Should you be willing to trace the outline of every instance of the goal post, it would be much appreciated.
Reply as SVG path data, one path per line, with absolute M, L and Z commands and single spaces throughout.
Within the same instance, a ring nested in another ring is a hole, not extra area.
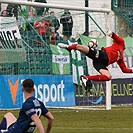
M 0 0 L 1 3 L 10 4 L 25 5 L 29 6 L 44 7 L 52 8 L 59 9 L 66 9 L 73 10 L 82 11 L 97 12 L 101 12 L 108 13 L 112 10 L 109 9 L 101 8 L 95 8 L 85 7 L 71 6 L 64 5 L 50 4 L 46 3 L 48 4 L 45 3 L 33 2 L 20 1 L 16 1 L 4 0 Z
M 111 108 L 111 79 L 110 81 L 106 81 L 106 110 L 110 110 Z M 107 30 L 110 29 L 111 29 L 110 22 L 109 23 L 110 19 L 110 13 L 107 13 L 106 18 L 106 24 Z M 111 38 L 107 36 L 106 37 L 106 46 L 110 46 L 111 44 Z M 108 68 L 109 69 L 110 69 L 109 65 Z
M 85 18 L 83 18 L 84 14 L 82 14 L 86 12 L 88 12 L 89 13 L 89 17 L 99 16 L 98 19 L 93 20 L 93 21 L 97 21 L 99 22 L 93 24 L 96 26 L 92 26 L 90 29 L 89 33 L 95 33 L 92 31 L 98 31 L 96 30 L 100 28 L 94 28 L 97 27 L 98 23 L 103 23 L 104 21 L 104 30 L 102 29 L 103 27 L 101 29 L 106 32 L 105 30 L 110 29 L 110 14 L 111 10 L 110 9 L 102 8 L 81 7 L 77 6 L 72 6 L 53 4 L 48 4 L 36 2 L 30 2 L 22 1 L 16 0 L 18 1 L 4 0 L 0 0 L 0 3 L 11 4 L 21 5 L 39 7 L 46 7 L 54 9 L 67 9 L 71 11 L 74 11 L 74 13 L 72 14 L 74 18 L 77 18 L 73 21 L 75 22 L 74 31 L 74 38 L 79 37 L 78 35 L 83 33 L 85 29 L 85 25 L 84 23 L 80 23 L 82 20 L 82 22 L 85 21 Z M 43 70 L 44 69 L 41 63 L 41 66 L 38 65 L 40 60 L 45 64 L 44 65 L 52 63 L 50 62 L 43 62 L 44 56 L 44 54 L 47 54 L 48 57 L 49 56 L 48 53 L 47 53 L 48 49 L 47 49 L 43 51 L 45 53 L 38 54 L 39 53 L 34 53 L 35 49 L 31 47 L 33 46 L 28 46 L 28 41 L 33 41 L 31 40 L 36 38 L 34 37 L 30 40 L 31 39 L 27 37 L 26 39 L 27 39 L 25 43 L 28 48 L 27 49 L 31 48 L 30 49 L 30 51 L 27 56 L 28 60 L 26 63 L 26 66 L 28 62 L 29 63 L 27 67 L 26 72 L 26 74 L 30 75 L 31 73 L 33 74 L 31 70 L 33 69 L 27 68 L 30 67 L 32 66 L 30 65 L 36 65 L 35 66 L 34 71 L 35 69 L 34 74 L 40 74 L 40 75 L 42 74 L 37 72 L 37 71 L 39 67 Z M 105 99 L 106 105 L 106 110 L 110 110 L 111 108 L 111 81 L 107 81 L 106 84 L 106 101 Z M 108 46 L 111 44 L 111 40 L 110 38 L 106 36 L 106 46 Z M 105 14 L 105 19 L 104 17 L 103 21 L 99 14 L 101 13 Z M 48 74 L 50 75 L 54 74 L 50 71 L 52 70 L 47 69 L 44 73 L 44 75 L 46 71 L 50 72 Z M 94 16 L 91 16 L 90 13 L 95 13 L 94 14 Z M 81 12 L 79 13 L 75 13 L 76 11 L 80 11 Z M 92 38 L 97 38 L 96 36 L 92 36 Z M 92 103 L 95 103 L 93 102 L 97 99 L 93 99 Z M 80 27 L 80 25 L 82 29 L 79 32 Z M 32 33 L 28 32 L 28 34 L 32 35 Z M 31 57 L 29 56 L 32 56 L 32 62 L 30 59 Z M 60 16 L 60 12 L 59 15 L 57 12 L 57 16 L 59 16 Z M 62 33 L 60 32 L 62 29 L 60 30 L 59 28 L 60 35 Z M 18 73 L 19 75 L 24 74 L 22 73 Z M 77 53 L 77 55 L 75 54 L 77 57 L 78 55 L 80 53 Z M 42 51 L 40 50 L 40 49 L 37 51 L 42 52 Z M 34 59 L 36 62 L 37 64 L 34 63 Z M 45 60 L 47 60 L 47 58 L 46 56 Z M 96 13 L 99 13 L 97 16 Z M 60 50 L 60 54 L 61 53 L 62 51 Z M 17 70 L 20 71 L 21 69 Z M 8 73 L 11 74 L 12 76 L 12 73 Z M 82 10 L 83 13 L 82 13 L 81 13 Z M 63 73 L 62 71 L 61 75 Z M 54 77 L 53 80 L 55 80 Z M 101 31 L 100 34 L 102 33 Z M 75 40 L 77 41 L 76 38 Z M 40 58 L 39 60 L 37 59 Z M 38 36 L 37 34 L 36 36 Z M 104 34 L 103 36 L 105 36 Z M 63 68 L 63 65 L 62 66 Z M 69 81 L 70 83 L 70 80 Z

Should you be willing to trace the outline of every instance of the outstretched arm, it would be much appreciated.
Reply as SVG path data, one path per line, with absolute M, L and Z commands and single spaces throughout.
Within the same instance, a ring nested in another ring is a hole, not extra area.
M 122 58 L 121 60 L 117 61 L 117 63 L 120 67 L 123 73 L 133 73 L 133 70 L 129 68 L 127 68 Z

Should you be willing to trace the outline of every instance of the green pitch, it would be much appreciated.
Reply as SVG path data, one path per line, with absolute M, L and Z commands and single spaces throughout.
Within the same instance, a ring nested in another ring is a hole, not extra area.
M 107 111 L 105 110 L 81 110 L 75 109 L 77 110 L 71 109 L 49 109 L 52 113 L 53 114 L 55 119 L 51 133 L 133 133 L 133 108 L 132 106 L 128 106 L 126 107 L 112 107 L 112 110 Z M 41 119 L 42 119 L 44 126 L 45 127 L 46 127 L 47 121 L 46 119 L 42 117 Z M 14 116 L 18 116 L 18 111 L 13 111 Z M 3 114 L 5 113 L 5 111 L 1 111 L 0 114 Z M 38 133 L 36 129 L 34 133 Z M 0 115 L 0 120 L 1 118 L 1 116 L 3 115 Z

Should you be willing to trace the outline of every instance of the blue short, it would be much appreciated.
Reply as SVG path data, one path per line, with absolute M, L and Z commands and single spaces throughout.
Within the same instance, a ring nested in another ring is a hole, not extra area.
M 2 132 L 1 130 L 6 130 L 7 129 L 7 125 L 6 118 L 3 118 L 1 123 L 0 126 L 0 133 L 13 133 L 13 131 L 8 130 L 10 131 L 7 131 Z M 8 129 L 12 128 L 13 124 L 11 124 Z
M 7 126 L 6 118 L 4 117 L 3 116 L 2 122 L 0 124 L 0 130 L 6 130 Z

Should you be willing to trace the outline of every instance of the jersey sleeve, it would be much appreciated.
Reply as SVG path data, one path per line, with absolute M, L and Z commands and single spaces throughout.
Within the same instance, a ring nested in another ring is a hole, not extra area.
M 42 115 L 45 115 L 48 111 L 48 109 L 44 106 L 43 102 L 41 106 L 42 110 Z
M 117 62 L 117 63 L 121 69 L 123 73 L 131 73 L 131 69 L 126 67 L 126 65 L 123 59 L 122 59 L 118 61 Z
M 119 36 L 114 33 L 113 33 L 112 37 L 115 43 L 116 41 L 117 44 L 121 43 L 119 44 L 123 43 L 124 45 L 124 40 Z
M 35 114 L 36 114 L 36 112 L 34 108 L 34 105 L 33 104 L 29 102 L 30 103 L 25 103 L 23 106 L 25 112 L 28 117 L 30 117 Z

